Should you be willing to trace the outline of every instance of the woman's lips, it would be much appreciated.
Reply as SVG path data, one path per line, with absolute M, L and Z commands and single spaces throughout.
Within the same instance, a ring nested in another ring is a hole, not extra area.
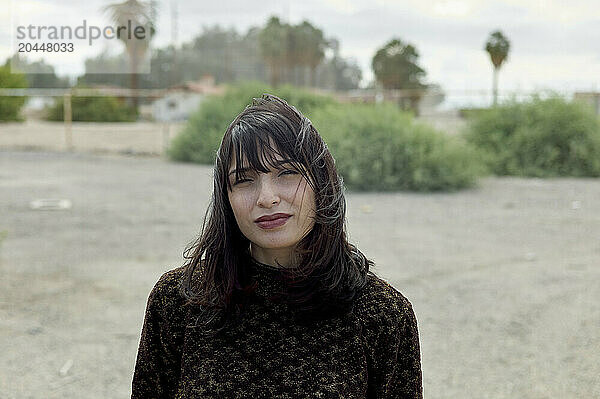
M 290 216 L 280 217 L 276 219 L 263 221 L 255 222 L 257 225 L 263 229 L 271 229 L 284 225 L 291 216 L 290 214 Z

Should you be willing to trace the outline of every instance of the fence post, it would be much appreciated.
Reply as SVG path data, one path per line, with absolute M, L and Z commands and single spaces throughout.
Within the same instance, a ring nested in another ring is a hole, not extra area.
M 163 132 L 162 155 L 164 157 L 169 146 L 170 138 L 171 122 L 167 121 L 163 123 Z
M 63 100 L 64 100 L 63 104 L 64 116 L 65 134 L 65 138 L 66 146 L 68 151 L 73 151 L 72 134 L 71 128 L 72 126 L 72 121 L 71 92 L 69 91 L 64 94 Z

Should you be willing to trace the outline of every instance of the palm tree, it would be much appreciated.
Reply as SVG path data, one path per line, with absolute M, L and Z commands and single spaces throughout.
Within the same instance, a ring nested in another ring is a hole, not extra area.
M 499 70 L 501 66 L 506 59 L 510 48 L 510 43 L 500 30 L 498 30 L 490 34 L 485 46 L 485 50 L 489 53 L 493 66 L 493 104 L 496 105 L 497 103 L 498 75 Z
M 281 78 L 282 70 L 286 63 L 287 57 L 287 36 L 289 28 L 287 24 L 282 24 L 278 17 L 271 17 L 266 25 L 261 31 L 259 35 L 259 43 L 262 56 L 269 67 L 270 84 L 277 87 L 281 82 Z
M 419 55 L 415 47 L 395 37 L 383 47 L 378 49 L 375 55 L 372 59 L 371 66 L 376 79 L 383 86 L 384 90 L 403 90 L 409 95 L 401 95 L 398 100 L 400 106 L 405 109 L 410 109 L 416 114 L 418 114 L 418 105 L 421 99 L 423 90 L 428 87 L 422 80 L 426 77 L 426 72 L 418 64 Z
M 109 13 L 112 20 L 117 25 L 117 32 L 119 27 L 126 27 L 132 31 L 119 34 L 119 39 L 124 42 L 130 63 L 130 88 L 134 90 L 137 89 L 137 76 L 140 60 L 142 60 L 149 48 L 150 40 L 154 33 L 154 22 L 155 10 L 154 1 L 147 2 L 136 0 L 126 0 L 121 3 L 110 4 L 104 7 L 104 11 Z M 143 39 L 138 39 L 134 34 L 140 27 L 144 30 L 145 34 Z M 133 105 L 137 110 L 137 97 L 133 95 Z
M 259 42 L 262 56 L 270 71 L 270 84 L 275 86 L 282 82 L 306 85 L 306 70 L 310 75 L 310 85 L 315 87 L 316 79 L 316 69 L 323 60 L 328 43 L 324 38 L 322 30 L 305 21 L 297 25 L 291 25 L 287 23 L 282 23 L 277 17 L 273 16 L 259 33 Z M 300 71 L 302 76 L 298 77 Z
M 322 30 L 312 26 L 309 22 L 305 21 L 298 27 L 305 31 L 307 36 L 308 42 L 307 55 L 304 61 L 310 69 L 310 86 L 315 87 L 316 85 L 316 70 L 318 66 L 323 60 L 325 55 L 325 51 L 328 45 L 328 41 L 324 37 Z

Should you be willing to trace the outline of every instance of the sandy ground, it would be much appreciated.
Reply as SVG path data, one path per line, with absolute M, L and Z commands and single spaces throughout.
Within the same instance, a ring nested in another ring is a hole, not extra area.
M 600 398 L 600 179 L 539 179 L 487 178 L 477 188 L 449 194 L 381 193 L 347 193 L 349 238 L 378 264 L 375 270 L 411 300 L 420 326 L 425 398 Z M 212 186 L 210 167 L 166 162 L 160 158 L 56 152 L 22 152 L 7 144 L 4 127 L 0 127 L 0 230 L 7 234 L 0 248 L 0 398 L 128 398 L 147 294 L 162 272 L 182 264 L 182 252 L 199 230 Z M 43 198 L 70 199 L 72 208 L 60 211 L 31 210 L 30 201 Z

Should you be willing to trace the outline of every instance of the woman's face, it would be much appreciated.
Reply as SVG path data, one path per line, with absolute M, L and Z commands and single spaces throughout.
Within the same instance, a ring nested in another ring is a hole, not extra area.
M 275 168 L 270 167 L 269 173 L 264 173 L 253 170 L 248 170 L 241 174 L 238 181 L 235 180 L 235 158 L 229 166 L 228 175 L 232 189 L 227 194 L 238 225 L 241 232 L 251 243 L 252 256 L 261 262 L 275 265 L 275 259 L 281 264 L 285 266 L 289 265 L 292 250 L 299 242 L 313 228 L 316 205 L 314 192 L 305 178 L 288 164 L 283 163 Z M 275 164 L 283 159 L 277 154 L 275 158 Z

